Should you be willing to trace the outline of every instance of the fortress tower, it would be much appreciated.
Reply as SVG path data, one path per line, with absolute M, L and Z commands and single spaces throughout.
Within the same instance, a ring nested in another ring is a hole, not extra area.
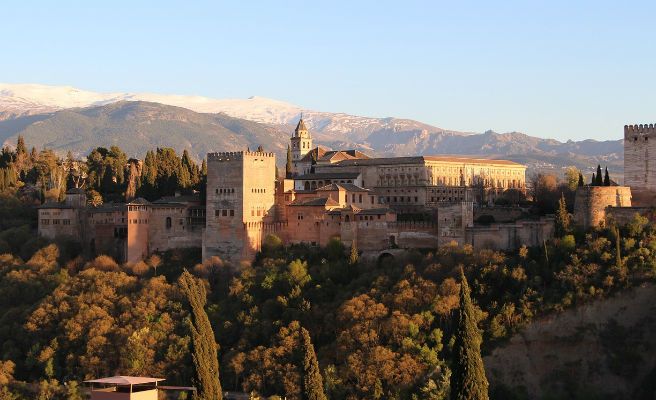
M 294 174 L 298 173 L 297 164 L 312 148 L 312 139 L 303 119 L 301 118 L 296 127 L 293 135 L 290 139 L 291 143 L 292 165 Z
M 264 224 L 273 220 L 275 197 L 275 154 L 268 152 L 259 152 L 242 151 L 238 152 L 208 153 L 207 195 L 206 208 L 206 226 L 203 238 L 203 259 L 215 256 L 234 263 L 244 260 L 252 260 L 256 252 L 260 250 Z
M 624 176 L 625 186 L 630 186 L 633 198 L 632 201 L 634 205 L 645 206 L 654 205 L 656 200 L 656 161 L 650 161 L 651 154 L 656 156 L 656 127 L 652 124 L 639 125 L 626 125 L 624 128 Z

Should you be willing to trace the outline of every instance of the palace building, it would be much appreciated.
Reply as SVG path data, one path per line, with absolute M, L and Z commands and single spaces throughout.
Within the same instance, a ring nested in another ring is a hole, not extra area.
M 347 246 L 354 244 L 362 251 L 375 253 L 391 248 L 433 248 L 453 242 L 475 244 L 480 247 L 511 248 L 521 244 L 539 244 L 550 232 L 549 221 L 476 229 L 474 218 L 475 209 L 491 203 L 500 196 L 525 193 L 525 166 L 511 161 L 444 156 L 389 157 L 381 158 L 370 157 L 358 150 L 331 150 L 321 147 L 313 147 L 311 135 L 302 118 L 290 138 L 292 171 L 284 178 L 276 177 L 276 158 L 274 153 L 261 151 L 218 152 L 208 154 L 206 200 L 203 206 L 199 197 L 185 196 L 166 198 L 153 202 L 138 198 L 126 204 L 110 204 L 95 208 L 86 206 L 83 190 L 69 190 L 65 202 L 45 204 L 39 208 L 39 233 L 45 237 L 68 236 L 80 238 L 93 252 L 110 254 L 122 261 L 135 262 L 154 252 L 183 247 L 201 247 L 204 260 L 215 255 L 235 264 L 252 260 L 267 235 L 274 234 L 284 242 L 323 246 L 333 239 L 339 239 Z

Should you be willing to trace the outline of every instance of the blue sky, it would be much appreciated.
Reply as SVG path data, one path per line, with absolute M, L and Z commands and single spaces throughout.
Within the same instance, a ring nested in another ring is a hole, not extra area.
M 3 2 L 0 18 L 1 51 L 0 82 L 63 84 L 96 91 L 136 91 L 241 98 L 257 95 L 288 101 L 306 108 L 371 116 L 395 116 L 415 119 L 444 128 L 471 131 L 520 131 L 537 136 L 561 139 L 620 139 L 624 123 L 656 123 L 656 2 L 511 1 L 501 2 L 447 1 L 339 1 L 313 2 L 275 1 L 252 2 L 190 1 L 76 1 L 38 2 L 24 0 Z

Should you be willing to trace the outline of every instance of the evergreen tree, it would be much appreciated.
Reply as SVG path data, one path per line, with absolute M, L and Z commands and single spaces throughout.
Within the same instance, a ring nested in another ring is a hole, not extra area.
M 22 136 L 23 135 L 19 135 L 17 140 L 16 153 L 17 155 L 26 154 L 27 154 L 27 150 L 24 139 Z
M 616 242 L 616 267 L 618 271 L 621 271 L 622 267 L 621 248 L 620 244 L 621 242 L 620 232 L 618 228 L 616 227 L 615 226 L 614 230 Z
M 327 400 L 323 385 L 323 381 L 313 345 L 311 341 L 309 332 L 305 328 L 301 328 L 301 349 L 303 356 L 303 375 L 302 386 L 303 384 L 302 397 L 303 400 Z
M 584 179 L 582 174 L 580 173 L 579 172 L 578 182 L 578 186 L 580 187 L 584 186 Z
M 592 177 L 591 181 L 590 186 L 596 186 L 596 177 L 594 172 L 592 175 Z
M 286 168 L 285 177 L 287 178 L 291 178 L 292 176 L 292 160 L 291 149 L 289 145 L 288 145 L 287 149 L 286 160 Z
M 204 308 L 207 300 L 206 288 L 202 282 L 193 276 L 185 269 L 181 275 L 178 282 L 191 307 L 191 317 L 188 321 L 189 327 L 191 331 L 193 352 L 192 357 L 196 375 L 196 386 L 198 390 L 194 397 L 199 400 L 222 400 L 222 391 L 219 378 L 218 347 L 208 316 Z
M 201 169 L 201 175 L 202 177 L 206 177 L 207 175 L 207 164 L 205 159 L 202 160 Z
M 353 241 L 350 250 L 349 261 L 349 265 L 355 265 L 358 261 L 359 256 L 357 246 L 355 241 Z
M 604 186 L 610 186 L 610 180 L 607 166 L 605 169 L 604 182 L 603 181 Z
M 557 237 L 561 237 L 566 234 L 569 230 L 570 222 L 570 218 L 569 213 L 567 209 L 566 202 L 564 197 L 564 193 L 561 193 L 561 197 L 559 201 L 559 206 L 556 215 L 556 224 L 555 228 Z
M 260 145 L 258 145 L 257 150 L 257 152 L 262 152 L 264 151 L 262 146 Z
M 480 351 L 480 346 L 482 341 L 481 334 L 477 326 L 477 315 L 470 296 L 470 290 L 464 272 L 461 267 L 460 305 L 458 325 L 455 333 L 454 356 L 451 380 L 451 398 L 455 400 L 488 400 L 488 384 Z
M 598 165 L 597 168 L 595 184 L 595 186 L 601 186 L 603 185 L 603 181 L 601 169 L 600 165 Z

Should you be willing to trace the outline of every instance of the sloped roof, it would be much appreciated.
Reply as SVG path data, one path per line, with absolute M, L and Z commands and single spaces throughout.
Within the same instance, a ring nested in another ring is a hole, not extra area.
M 291 206 L 339 206 L 339 203 L 330 198 L 325 198 L 316 198 L 308 200 L 299 200 L 294 202 L 289 205 Z
M 137 197 L 139 198 L 136 198 L 127 204 L 134 205 L 146 205 L 151 203 L 145 199 L 141 197 Z
M 408 157 L 396 157 L 378 158 L 356 159 L 348 159 L 337 162 L 336 165 L 376 165 L 421 164 L 428 162 L 442 162 L 464 164 L 488 164 L 521 167 L 525 167 L 525 165 L 508 160 L 492 159 L 470 158 L 466 157 L 450 156 L 410 156 Z
M 47 202 L 37 207 L 37 209 L 69 209 L 74 208 L 62 202 Z
M 112 377 L 102 378 L 83 381 L 86 383 L 99 383 L 103 384 L 124 385 L 134 385 L 154 383 L 166 380 L 162 378 L 143 377 L 123 376 L 114 376 Z
M 297 133 L 302 130 L 308 131 L 307 130 L 307 129 L 303 119 L 301 118 L 298 123 L 295 129 L 296 134 Z
M 323 172 L 321 173 L 313 173 L 305 174 L 298 176 L 293 179 L 298 180 L 318 180 L 323 179 L 321 180 L 330 179 L 355 179 L 360 176 L 360 172 Z
M 329 151 L 329 150 L 322 146 L 319 146 L 311 150 L 302 158 L 301 158 L 300 162 L 311 162 L 312 160 L 312 155 L 315 154 L 317 160 L 322 157 L 325 153 Z
M 317 189 L 317 191 L 335 191 L 341 189 L 350 192 L 369 192 L 370 190 L 358 186 L 353 184 L 345 183 L 332 183 Z
M 67 189 L 66 194 L 85 194 L 86 192 L 81 188 L 72 188 L 68 190 Z
M 323 161 L 336 162 L 344 160 L 361 159 L 370 159 L 367 155 L 357 150 L 336 150 L 334 151 L 329 151 L 324 154 L 318 161 Z

